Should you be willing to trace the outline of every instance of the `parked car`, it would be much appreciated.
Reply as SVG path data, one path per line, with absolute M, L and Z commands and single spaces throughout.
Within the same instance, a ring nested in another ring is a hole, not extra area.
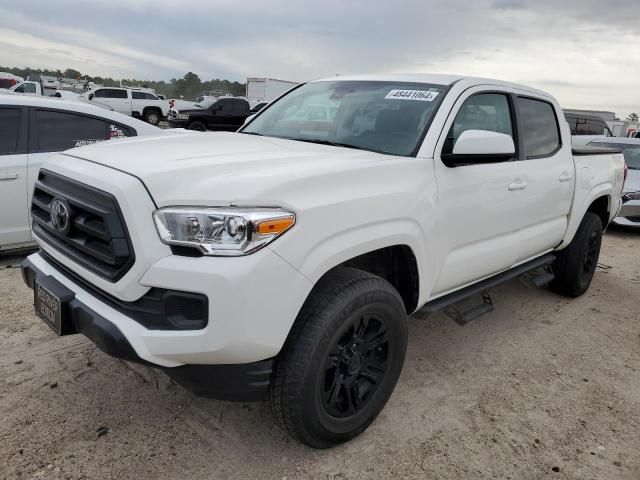
M 88 104 L 44 97 L 24 97 L 8 95 L 0 97 L 0 252 L 27 247 L 35 245 L 30 229 L 29 209 L 31 204 L 31 196 L 40 166 L 53 153 L 88 144 L 124 137 L 159 134 L 162 130 L 135 119 Z
M 152 93 L 138 89 L 110 87 L 99 87 L 84 93 L 82 97 L 90 101 L 97 101 L 109 105 L 117 112 L 139 118 L 152 125 L 156 125 L 163 119 L 167 117 L 169 110 L 169 106 L 167 100 L 161 100 Z
M 564 115 L 567 122 L 568 123 L 573 137 L 571 142 L 575 145 L 586 145 L 594 139 L 598 137 L 614 137 L 606 123 L 603 119 L 597 116 L 593 115 L 570 113 L 565 112 Z
M 248 102 L 244 99 L 232 97 L 224 97 L 217 99 L 212 97 L 198 104 L 195 108 L 178 110 L 176 109 L 171 110 L 168 120 L 170 126 L 183 128 L 200 131 L 213 130 L 235 131 L 242 126 L 245 121 L 251 114 Z
M 628 170 L 628 175 L 622 195 L 623 205 L 618 215 L 612 222 L 616 224 L 631 227 L 640 228 L 640 138 L 612 138 L 602 137 L 592 141 L 589 145 L 600 147 L 608 147 L 622 150 Z
M 528 271 L 548 267 L 538 282 L 550 281 L 551 290 L 573 298 L 586 293 L 596 269 L 603 230 L 618 213 L 624 180 L 624 156 L 609 149 L 571 148 L 569 130 L 557 100 L 542 91 L 501 81 L 438 75 L 395 75 L 333 78 L 307 83 L 283 96 L 249 120 L 239 132 L 176 135 L 84 147 L 49 160 L 37 179 L 32 207 L 33 229 L 42 251 L 22 261 L 23 278 L 35 292 L 35 313 L 58 334 L 83 333 L 110 355 L 155 366 L 198 394 L 226 399 L 259 400 L 268 394 L 274 413 L 291 434 L 311 447 L 326 448 L 354 438 L 372 423 L 390 397 L 403 366 L 408 338 L 407 314 L 426 315 Z M 333 113 L 327 118 L 289 121 L 311 105 Z M 457 320 L 462 324 L 472 318 L 467 313 Z
M 33 81 L 24 81 L 14 85 L 10 88 L 8 90 L 14 94 L 32 96 L 41 96 L 45 95 L 44 90 L 42 86 L 39 82 Z
M 17 76 L 7 72 L 0 72 L 0 90 L 9 89 L 19 83 L 25 80 L 21 77 Z

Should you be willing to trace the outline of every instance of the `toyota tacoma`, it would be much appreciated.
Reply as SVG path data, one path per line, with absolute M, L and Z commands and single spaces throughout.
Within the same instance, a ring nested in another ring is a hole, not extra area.
M 295 88 L 249 119 L 239 131 L 133 139 L 81 147 L 53 157 L 39 172 L 31 206 L 32 228 L 41 250 L 22 261 L 23 280 L 34 290 L 35 313 L 59 335 L 82 333 L 109 355 L 161 368 L 178 383 L 199 394 L 221 399 L 256 400 L 269 397 L 276 418 L 294 436 L 311 447 L 326 448 L 356 437 L 374 421 L 391 395 L 403 367 L 408 337 L 407 315 L 426 315 L 479 294 L 502 281 L 532 271 L 554 292 L 575 298 L 587 291 L 596 269 L 603 231 L 619 211 L 626 172 L 623 156 L 617 150 L 582 147 L 572 149 L 570 131 L 557 100 L 542 91 L 501 81 L 443 75 L 345 76 L 310 82 Z M 487 308 L 458 313 L 461 325 Z

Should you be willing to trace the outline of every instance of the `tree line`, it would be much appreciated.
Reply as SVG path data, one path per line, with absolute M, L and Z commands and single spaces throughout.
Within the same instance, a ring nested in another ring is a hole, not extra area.
M 4 67 L 0 65 L 0 71 L 8 72 L 26 79 L 29 74 L 37 74 L 48 76 L 60 77 L 85 80 L 106 86 L 120 86 L 120 84 L 131 86 L 143 86 L 154 89 L 157 93 L 162 94 L 169 98 L 183 98 L 187 100 L 193 100 L 204 91 L 218 91 L 224 94 L 230 94 L 236 96 L 244 96 L 246 92 L 246 84 L 222 79 L 215 79 L 202 81 L 198 75 L 192 72 L 186 73 L 183 78 L 173 78 L 167 82 L 163 80 L 115 79 L 110 77 L 90 76 L 73 69 L 68 68 L 63 71 L 59 69 L 55 70 L 30 68 Z

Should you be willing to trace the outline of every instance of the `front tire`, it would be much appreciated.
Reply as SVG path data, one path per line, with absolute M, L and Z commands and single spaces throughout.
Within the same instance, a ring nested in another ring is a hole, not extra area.
M 585 293 L 589 287 L 593 278 L 599 257 L 602 239 L 602 222 L 599 216 L 587 211 L 571 243 L 565 249 L 558 252 L 556 260 L 552 265 L 552 269 L 555 276 L 554 280 L 550 283 L 551 290 L 559 294 L 575 298 Z
M 144 113 L 144 121 L 152 125 L 157 126 L 160 122 L 160 115 L 157 111 L 153 110 L 149 110 Z
M 326 275 L 316 286 L 305 303 L 283 348 L 276 365 L 270 395 L 273 413 L 287 431 L 302 442 L 314 448 L 328 448 L 352 439 L 364 431 L 376 418 L 391 395 L 402 370 L 407 346 L 407 318 L 403 302 L 398 293 L 386 280 L 363 271 L 351 268 L 340 268 Z

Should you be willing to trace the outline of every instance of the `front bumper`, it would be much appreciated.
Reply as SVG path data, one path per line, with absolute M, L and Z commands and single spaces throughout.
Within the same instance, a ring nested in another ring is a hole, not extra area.
M 189 122 L 189 119 L 184 119 L 174 118 L 168 117 L 167 121 L 171 127 L 178 128 L 183 128 L 187 126 Z
M 278 354 L 303 303 L 312 287 L 311 283 L 296 270 L 269 249 L 264 249 L 244 257 L 184 257 L 172 255 L 161 258 L 151 265 L 139 280 L 139 284 L 149 288 L 198 293 L 208 297 L 208 320 L 205 327 L 197 330 L 169 330 L 146 328 L 140 321 L 112 306 L 92 291 L 82 286 L 83 276 L 76 281 L 63 273 L 40 253 L 29 256 L 30 268 L 54 279 L 75 294 L 76 299 L 118 329 L 141 359 L 149 363 L 165 367 L 178 367 L 185 364 L 235 364 L 250 363 L 274 357 Z M 45 250 L 49 247 L 43 244 Z
M 269 387 L 274 359 L 267 359 L 256 362 L 241 364 L 213 365 L 184 365 L 176 367 L 166 367 L 147 361 L 140 357 L 122 332 L 110 321 L 101 314 L 88 306 L 78 298 L 77 292 L 73 292 L 76 296 L 69 301 L 67 310 L 72 327 L 72 333 L 82 333 L 104 352 L 117 358 L 159 368 L 184 387 L 198 395 L 225 400 L 244 401 L 260 400 L 265 396 Z M 23 260 L 21 264 L 22 275 L 26 284 L 33 289 L 35 280 L 48 276 L 36 266 L 30 257 Z
M 634 227 L 640 227 L 640 200 L 626 200 L 622 205 L 617 217 L 613 221 L 614 224 L 623 226 Z

